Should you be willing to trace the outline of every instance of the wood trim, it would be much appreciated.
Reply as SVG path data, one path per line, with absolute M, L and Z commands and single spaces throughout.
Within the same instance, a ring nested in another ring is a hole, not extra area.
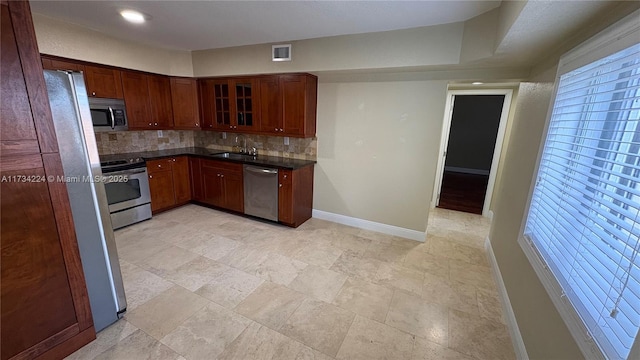
M 0 157 L 0 171 L 2 172 L 41 168 L 43 167 L 43 161 L 40 154 L 33 154 L 35 155 L 18 156 L 4 157 Z
M 316 121 L 317 111 L 317 78 L 318 77 L 306 74 L 306 78 L 305 107 L 305 118 L 304 131 L 305 137 L 315 137 L 316 135 L 317 119 Z
M 75 307 L 79 330 L 82 331 L 93 326 L 93 322 L 80 254 L 79 251 L 66 185 L 64 182 L 53 181 L 49 183 L 49 189 L 62 249 L 72 295 Z M 43 154 L 42 159 L 47 177 L 53 176 L 56 177 L 64 175 L 60 157 L 58 153 L 51 154 Z
M 31 347 L 12 357 L 11 360 L 33 359 L 38 356 L 46 352 L 50 349 L 62 343 L 71 339 L 79 333 L 78 324 L 74 324 Z
M 27 91 L 33 116 L 41 152 L 46 153 L 58 152 L 58 148 L 54 125 L 51 113 L 46 86 L 44 79 L 41 59 L 37 57 L 39 53 L 29 3 L 28 1 L 9 1 L 9 7 L 17 45 Z
M 55 360 L 62 359 L 96 339 L 96 333 L 92 325 L 91 327 L 79 333 L 75 336 L 61 343 L 37 357 L 36 360 Z
M 0 141 L 0 156 L 19 156 L 35 154 L 40 154 L 40 150 L 39 145 L 37 140 L 28 140 L 6 140 Z
M 309 166 L 292 171 L 292 187 L 293 209 L 293 226 L 297 227 L 312 217 L 313 199 L 313 182 L 314 166 Z

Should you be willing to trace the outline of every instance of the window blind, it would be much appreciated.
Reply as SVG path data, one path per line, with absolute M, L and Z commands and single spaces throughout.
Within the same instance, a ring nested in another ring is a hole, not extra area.
M 598 347 L 608 359 L 627 359 L 640 327 L 640 43 L 561 75 L 534 186 L 524 232 L 525 238 L 536 250 L 561 287 L 564 296 L 569 301 Z

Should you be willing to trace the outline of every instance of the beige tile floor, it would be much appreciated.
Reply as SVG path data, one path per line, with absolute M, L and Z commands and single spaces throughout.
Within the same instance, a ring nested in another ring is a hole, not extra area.
M 117 231 L 116 236 L 128 302 L 128 311 L 123 319 L 98 334 L 97 339 L 69 357 L 73 359 L 306 359 L 515 359 L 514 354 L 483 245 L 490 224 L 480 216 L 438 209 L 430 213 L 427 242 L 422 243 L 314 219 L 295 229 L 244 218 L 194 205 L 189 205 L 156 216 L 151 220 Z

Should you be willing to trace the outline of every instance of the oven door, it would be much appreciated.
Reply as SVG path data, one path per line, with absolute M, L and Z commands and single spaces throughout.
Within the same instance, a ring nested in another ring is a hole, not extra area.
M 122 210 L 145 204 L 150 203 L 150 195 L 147 168 L 137 168 L 114 172 L 104 173 L 105 183 L 104 182 L 110 213 Z

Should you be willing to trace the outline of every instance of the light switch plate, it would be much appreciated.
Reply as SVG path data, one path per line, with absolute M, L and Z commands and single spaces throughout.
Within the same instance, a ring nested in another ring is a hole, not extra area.
M 157 132 L 158 136 L 158 138 L 162 138 L 163 136 L 163 132 L 162 130 L 158 130 Z
M 228 133 L 224 132 L 222 134 L 222 139 L 226 139 L 227 138 L 227 134 Z
M 284 145 L 289 145 L 289 137 L 284 137 Z

